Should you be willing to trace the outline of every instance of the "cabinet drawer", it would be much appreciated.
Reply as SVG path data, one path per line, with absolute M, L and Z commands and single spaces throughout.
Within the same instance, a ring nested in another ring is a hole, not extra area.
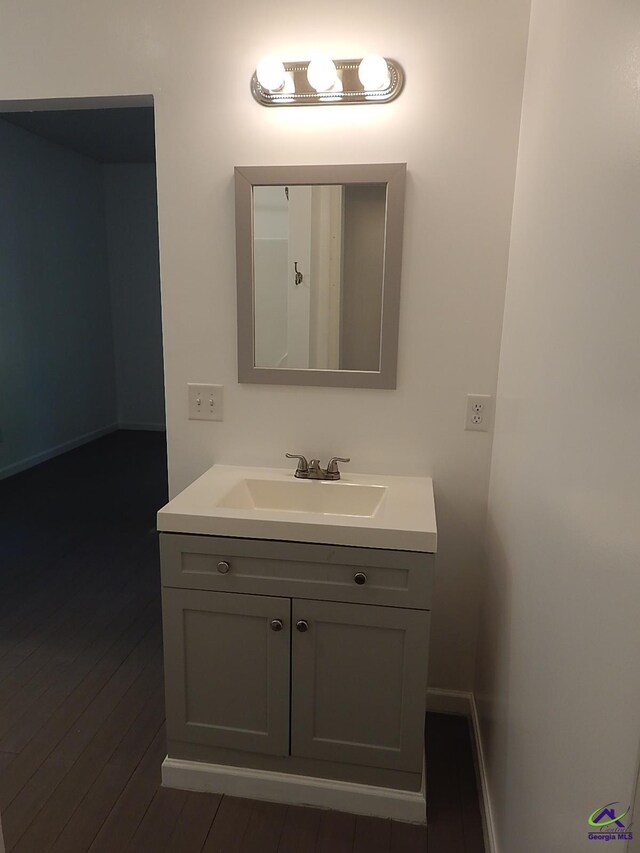
M 430 609 L 433 578 L 433 554 L 337 546 L 165 533 L 160 536 L 163 586 L 184 588 L 270 595 L 426 609 Z

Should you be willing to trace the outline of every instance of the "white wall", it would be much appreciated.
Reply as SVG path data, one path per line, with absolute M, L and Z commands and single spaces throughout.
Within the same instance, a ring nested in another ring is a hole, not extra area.
M 640 333 L 640 6 L 636 0 L 534 0 L 527 68 L 499 380 L 499 396 L 489 498 L 489 566 L 480 639 L 478 694 L 491 794 L 501 853 L 565 853 L 592 849 L 599 842 L 587 840 L 587 818 L 596 807 L 619 800 L 623 810 L 632 800 L 639 741 L 640 677 L 640 535 Z
M 8 475 L 51 454 L 52 449 L 113 426 L 115 419 L 115 393 L 109 285 L 107 274 L 105 225 L 101 169 L 94 161 L 47 142 L 22 129 L 0 120 L 0 184 L 2 195 L 0 207 L 0 426 L 3 438 L 0 448 L 0 476 Z
M 109 279 L 111 288 L 117 396 L 117 420 L 120 428 L 163 429 L 165 424 L 162 341 L 155 164 L 114 164 L 103 166 L 107 237 Z
M 319 16 L 317 4 L 302 0 L 282 14 L 266 15 L 257 0 L 238 5 L 189 0 L 179 4 L 159 4 L 144 0 L 114 0 L 109 4 L 31 2 L 6 6 L 0 31 L 0 100 L 151 93 L 155 98 L 166 391 L 171 491 L 173 495 L 214 462 L 284 465 L 287 449 L 325 457 L 334 453 L 352 456 L 351 471 L 433 474 L 437 493 L 440 546 L 431 651 L 431 684 L 469 689 L 473 678 L 481 538 L 484 521 L 491 436 L 462 431 L 466 393 L 494 391 L 502 313 L 529 0 L 427 0 L 398 0 L 391 13 L 385 2 L 327 0 Z M 407 161 L 408 167 L 397 392 L 237 385 L 233 165 Z M 378 50 L 400 61 L 406 72 L 406 90 L 387 106 L 263 109 L 249 97 L 249 80 L 259 55 L 272 50 L 292 59 L 325 48 L 340 58 Z M 187 421 L 186 384 L 191 381 L 225 385 L 225 421 L 220 423 Z

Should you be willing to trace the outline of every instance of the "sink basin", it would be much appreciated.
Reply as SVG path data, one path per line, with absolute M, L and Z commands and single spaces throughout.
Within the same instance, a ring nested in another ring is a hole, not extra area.
M 386 486 L 357 484 L 335 481 L 248 479 L 242 478 L 217 503 L 217 507 L 239 509 L 258 509 L 293 512 L 365 517 L 371 517 L 375 515 L 386 493 Z
M 437 544 L 437 534 L 432 479 L 425 477 L 411 477 L 343 472 L 340 481 L 314 481 L 295 479 L 293 469 L 214 465 L 158 512 L 158 531 L 213 536 L 249 538 L 435 553 Z

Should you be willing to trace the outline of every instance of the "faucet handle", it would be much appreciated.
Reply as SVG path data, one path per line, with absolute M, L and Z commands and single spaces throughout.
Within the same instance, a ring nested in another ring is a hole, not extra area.
M 296 475 L 301 474 L 308 474 L 308 463 L 304 455 L 285 453 L 286 457 L 292 459 L 299 459 L 296 471 Z
M 328 474 L 339 474 L 339 471 L 337 463 L 348 463 L 351 461 L 350 458 L 333 457 L 328 462 L 326 470 Z

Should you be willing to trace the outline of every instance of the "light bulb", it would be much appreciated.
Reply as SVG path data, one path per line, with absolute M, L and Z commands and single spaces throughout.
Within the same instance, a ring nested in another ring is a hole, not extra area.
M 389 86 L 390 82 L 389 72 L 386 60 L 380 54 L 369 54 L 361 60 L 358 70 L 358 76 L 361 83 L 366 91 L 373 91 L 385 89 Z
M 276 57 L 272 55 L 266 55 L 259 60 L 256 70 L 256 74 L 258 81 L 263 88 L 273 92 L 281 90 L 285 83 L 285 69 L 283 63 Z
M 310 85 L 318 92 L 326 92 L 332 89 L 338 79 L 335 63 L 329 57 L 323 56 L 315 56 L 309 63 L 307 70 L 307 78 Z

